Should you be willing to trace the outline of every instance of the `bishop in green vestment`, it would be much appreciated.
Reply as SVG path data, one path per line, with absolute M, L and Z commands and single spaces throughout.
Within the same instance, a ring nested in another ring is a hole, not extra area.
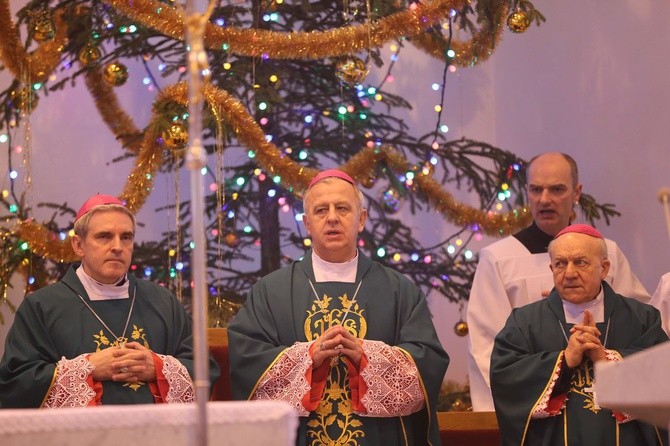
M 555 286 L 548 298 L 513 310 L 505 326 L 496 337 L 491 362 L 491 387 L 503 445 L 512 446 L 586 445 L 607 446 L 647 446 L 667 444 L 667 432 L 636 420 L 625 414 L 599 406 L 594 390 L 594 361 L 619 361 L 631 354 L 669 340 L 662 328 L 659 311 L 651 306 L 616 294 L 604 280 L 609 265 L 604 240 L 594 228 L 584 225 L 572 225 L 561 231 L 551 243 L 549 250 Z
M 313 180 L 304 197 L 305 216 L 303 220 L 313 240 L 313 248 L 300 260 L 263 278 L 254 286 L 243 307 L 229 325 L 229 349 L 233 398 L 245 400 L 283 400 L 293 405 L 300 417 L 298 445 L 439 445 L 439 430 L 436 417 L 435 404 L 449 360 L 438 339 L 422 292 L 403 275 L 371 260 L 356 248 L 357 235 L 365 221 L 362 197 L 350 177 L 342 171 L 324 171 Z

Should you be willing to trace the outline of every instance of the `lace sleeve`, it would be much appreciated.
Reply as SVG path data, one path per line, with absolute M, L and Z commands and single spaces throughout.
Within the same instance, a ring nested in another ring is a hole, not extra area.
M 418 370 L 413 361 L 399 348 L 390 346 L 380 341 L 363 340 L 363 349 L 368 361 L 367 366 L 361 371 L 360 375 L 367 387 L 367 392 L 362 396 L 361 401 L 367 410 L 366 414 L 361 413 L 358 415 L 377 417 L 389 417 L 404 416 L 419 411 L 424 405 L 425 401 Z
M 310 391 L 310 386 L 306 378 L 306 372 L 313 365 L 309 350 L 311 343 L 296 343 L 283 351 L 261 379 L 251 399 L 256 400 L 279 400 L 287 402 L 293 406 L 300 416 L 307 416 L 309 413 L 303 405 L 301 401 L 304 395 Z
M 93 388 L 89 385 L 88 378 L 92 373 L 94 369 L 94 365 L 87 359 L 87 354 L 83 354 L 71 359 L 67 359 L 63 356 L 56 366 L 55 378 L 51 387 L 47 393 L 43 407 L 48 408 L 77 407 L 84 407 L 90 405 L 94 399 L 96 394 Z

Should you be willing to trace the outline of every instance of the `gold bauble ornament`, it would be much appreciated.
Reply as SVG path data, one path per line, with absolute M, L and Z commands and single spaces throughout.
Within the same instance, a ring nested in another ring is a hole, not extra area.
M 360 84 L 366 77 L 369 71 L 364 61 L 357 57 L 347 57 L 337 62 L 336 67 L 336 74 L 339 79 L 348 84 L 353 85 Z
M 32 31 L 32 36 L 35 41 L 42 42 L 51 40 L 55 37 L 56 29 L 51 13 L 47 9 L 39 12 L 31 14 L 30 23 L 30 27 Z
M 469 331 L 468 323 L 462 320 L 455 324 L 454 329 L 455 334 L 460 337 L 463 337 L 467 335 Z
M 100 60 L 102 56 L 101 50 L 95 45 L 89 42 L 80 49 L 78 53 L 78 59 L 84 66 L 90 67 L 96 65 Z
M 30 113 L 36 108 L 38 101 L 38 97 L 33 90 L 29 87 L 20 87 L 10 92 L 10 99 L 13 106 L 18 110 Z
M 127 81 L 128 77 L 128 70 L 126 66 L 118 61 L 114 61 L 106 65 L 104 68 L 103 78 L 109 85 L 117 87 L 123 85 Z
M 163 141 L 163 146 L 168 149 L 176 151 L 185 148 L 188 143 L 189 139 L 188 131 L 183 123 L 179 122 L 174 122 L 165 130 L 161 134 Z
M 529 14 L 523 11 L 516 11 L 508 16 L 507 25 L 510 30 L 515 33 L 523 33 L 530 27 L 531 21 Z
M 234 248 L 238 246 L 240 242 L 240 240 L 238 236 L 234 232 L 230 232 L 225 235 L 224 240 L 225 244 L 229 247 Z
M 373 187 L 376 183 L 377 179 L 375 176 L 371 175 L 361 181 L 361 185 L 366 188 L 369 189 Z

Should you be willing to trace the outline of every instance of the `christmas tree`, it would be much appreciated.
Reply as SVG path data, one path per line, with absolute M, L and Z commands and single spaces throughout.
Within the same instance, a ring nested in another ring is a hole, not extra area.
M 59 1 L 36 0 L 28 3 L 12 19 L 7 0 L 0 0 L 0 61 L 14 79 L 0 94 L 1 143 L 6 143 L 10 172 L 23 155 L 12 150 L 21 124 L 40 103 L 39 99 L 84 80 L 102 118 L 119 142 L 119 152 L 110 157 L 115 161 L 132 158 L 135 165 L 119 195 L 133 212 L 143 207 L 157 176 L 185 168 L 184 152 L 189 139 L 187 86 L 189 46 L 184 33 L 198 19 L 208 19 L 204 33 L 205 57 L 197 62 L 204 78 L 202 120 L 208 162 L 202 173 L 212 180 L 206 197 L 207 275 L 213 318 L 217 324 L 231 315 L 252 284 L 260 277 L 303 255 L 311 243 L 301 227 L 301 192 L 318 169 L 339 166 L 363 185 L 368 199 L 369 220 L 358 245 L 373 258 L 406 274 L 425 291 L 435 290 L 454 303 L 466 301 L 477 257 L 468 244 L 474 237 L 506 235 L 530 223 L 530 214 L 524 206 L 524 159 L 490 144 L 467 139 L 449 140 L 442 118 L 444 92 L 432 132 L 415 135 L 399 116 L 412 102 L 385 90 L 400 51 L 411 45 L 444 63 L 442 81 L 435 89 L 443 92 L 451 71 L 480 64 L 492 55 L 505 30 L 519 33 L 544 19 L 528 0 L 436 0 L 425 2 L 346 1 L 341 2 L 265 0 L 247 3 L 211 2 L 205 15 L 188 16 L 179 3 L 148 0 Z M 74 210 L 64 203 L 31 203 L 14 180 L 2 194 L 0 277 L 4 296 L 9 278 L 18 271 L 25 276 L 28 290 L 54 281 L 75 257 L 68 244 Z M 163 235 L 135 246 L 133 270 L 139 275 L 172 288 L 188 302 L 192 250 L 190 202 L 178 194 L 157 211 L 175 214 L 177 224 Z M 149 126 L 139 129 L 120 105 L 114 89 L 127 82 L 130 62 L 144 67 L 146 83 L 157 91 Z M 438 212 L 455 229 L 449 237 L 424 243 L 405 215 Z M 583 195 L 580 202 L 588 221 L 617 215 L 612 206 Z M 44 223 L 31 218 L 34 205 L 53 209 L 52 218 Z M 470 197 L 467 203 L 456 198 L 454 192 Z

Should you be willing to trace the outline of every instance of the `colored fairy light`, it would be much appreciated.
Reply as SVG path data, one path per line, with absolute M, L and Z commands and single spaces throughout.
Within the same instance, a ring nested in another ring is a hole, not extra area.
M 507 198 L 506 197 L 504 193 L 505 192 L 499 192 L 497 196 L 498 198 L 498 200 L 503 201 Z
M 223 68 L 226 70 L 230 70 L 232 66 L 231 63 L 227 62 L 226 62 L 222 64 Z
M 415 262 L 418 261 L 419 257 L 419 254 L 417 253 L 413 253 L 410 255 L 410 259 Z
M 209 186 L 209 191 L 211 192 L 215 192 L 217 189 L 217 184 L 215 183 L 210 183 Z
M 256 155 L 254 151 L 252 150 L 248 150 L 247 154 L 248 158 L 252 159 L 255 158 Z
M 151 84 L 151 79 L 148 77 L 144 77 L 142 81 L 144 85 L 148 85 Z
M 370 95 L 372 95 L 376 94 L 377 90 L 375 87 L 370 87 L 367 89 L 367 93 Z
M 397 61 L 399 56 L 396 54 L 392 54 L 390 58 L 393 62 Z
M 8 141 L 8 135 L 3 133 L 4 134 L 0 134 L 0 143 L 4 143 Z
M 36 91 L 40 89 L 43 85 L 43 84 L 38 82 L 38 83 L 33 84 L 33 89 Z
M 200 170 L 201 175 L 204 176 L 206 175 L 208 171 L 207 167 L 202 167 Z
M 75 235 L 74 230 L 75 229 L 70 229 L 68 232 L 68 236 L 73 237 Z
M 500 203 L 499 203 L 495 206 L 496 210 L 498 210 L 499 211 L 503 209 L 503 205 Z
M 269 191 L 268 189 L 267 195 L 272 198 L 276 195 L 276 190 L 274 189 L 270 189 Z
M 449 72 L 453 73 L 457 70 L 455 65 L 450 65 L 448 69 Z
M 509 185 L 507 183 L 503 183 L 501 186 L 501 188 L 503 191 L 507 191 L 509 189 Z
M 252 232 L 253 230 L 253 228 L 249 225 L 248 225 L 243 228 L 243 232 L 247 233 L 247 234 Z
M 377 93 L 375 96 L 375 100 L 380 101 L 384 98 L 383 97 L 381 94 Z
M 279 14 L 276 12 L 274 12 L 270 14 L 270 17 L 271 21 L 276 22 L 277 22 L 279 18 Z
M 424 255 L 423 262 L 427 264 L 428 264 L 432 262 L 432 256 L 430 255 L 426 255 L 425 257 Z
M 274 74 L 269 77 L 270 82 L 274 83 L 277 82 L 278 78 L 276 74 L 275 76 Z
M 246 181 L 244 177 L 238 177 L 236 180 L 236 184 L 239 186 L 243 186 L 244 185 Z
M 440 131 L 443 133 L 447 133 L 449 130 L 448 126 L 444 124 L 440 125 Z
M 265 138 L 266 142 L 271 142 L 273 139 L 273 135 L 265 135 Z
M 21 242 L 20 248 L 25 251 L 26 250 L 30 247 L 29 246 L 27 242 L 23 242 L 22 244 Z
M 360 239 L 358 239 L 357 244 L 360 248 L 364 248 L 365 244 L 364 240 Z
M 281 176 L 277 175 L 272 178 L 272 179 L 275 184 L 280 184 L 281 182 Z
M 176 251 L 175 249 L 171 249 L 168 251 L 168 255 L 171 257 L 174 257 L 176 255 Z
M 313 117 L 311 115 L 307 115 L 306 117 L 305 115 L 304 122 L 308 124 L 309 124 L 313 122 Z
M 262 173 L 261 169 L 257 168 L 255 169 L 254 170 L 254 175 L 258 176 L 259 175 Z
M 456 54 L 454 50 L 453 49 L 449 49 L 446 53 L 448 57 L 452 58 L 455 57 Z
M 459 238 L 455 242 L 456 246 L 462 246 L 463 244 L 463 240 Z
M 262 110 L 266 110 L 268 106 L 266 102 L 260 102 L 258 105 L 259 110 L 264 111 Z
M 390 51 L 394 52 L 394 53 L 398 51 L 398 46 L 395 44 L 391 44 L 389 48 L 390 50 Z
M 298 222 L 302 222 L 303 220 L 304 213 L 297 213 L 295 216 L 295 220 Z
M 389 74 L 388 76 L 387 74 L 386 81 L 389 83 L 393 83 L 395 79 L 393 75 Z
M 473 256 L 473 252 L 470 250 L 466 250 L 464 253 L 464 257 L 469 260 L 472 259 Z
M 377 256 L 381 258 L 385 256 L 386 255 L 386 251 L 384 247 L 379 247 L 376 252 Z
M 440 89 L 440 85 L 436 83 L 433 83 L 431 87 L 434 91 L 438 91 Z
M 455 253 L 456 249 L 453 245 L 450 244 L 447 248 L 447 250 L 448 254 L 453 255 Z
M 264 14 L 262 18 L 263 20 L 263 21 L 267 22 L 271 20 L 270 14 Z
M 406 173 L 406 178 L 409 180 L 413 180 L 415 176 L 413 171 L 412 173 L 411 171 Z
M 190 241 L 189 244 L 190 249 L 195 249 L 196 245 L 194 241 Z
M 303 150 L 301 150 L 298 156 L 300 160 L 304 160 L 307 159 L 308 155 L 307 151 Z
M 290 211 L 290 206 L 287 204 L 286 204 L 281 207 L 282 212 L 287 213 Z
M 360 98 L 364 97 L 366 94 L 363 90 L 357 92 L 357 96 Z
M 230 210 L 227 215 L 228 218 L 231 219 L 235 217 L 235 212 L 232 210 Z
M 349 105 L 348 107 L 347 105 L 347 112 L 352 113 L 355 111 L 355 107 L 353 105 Z
M 28 282 L 31 286 L 35 281 L 35 277 L 34 276 L 30 276 L 28 280 Z
M 135 33 L 137 31 L 137 27 L 135 25 L 131 25 L 128 27 L 128 31 L 131 33 Z
M 347 111 L 347 108 L 343 105 L 338 108 L 338 113 L 341 115 L 345 115 Z
M 13 170 L 9 172 L 9 175 L 10 179 L 16 179 L 18 176 L 18 172 L 14 170 Z
M 260 119 L 259 122 L 262 125 L 267 125 L 269 121 L 268 118 L 264 117 Z
M 504 193 L 506 197 L 506 198 L 510 198 L 511 194 L 511 191 L 510 190 L 506 190 L 505 192 L 504 190 Z
M 435 105 L 434 110 L 436 111 L 434 112 L 438 112 L 442 111 L 442 107 L 439 105 Z
M 184 266 L 183 262 L 176 262 L 175 267 L 178 271 L 181 271 L 184 267 Z
M 303 240 L 303 242 L 304 246 L 309 247 L 310 247 L 312 243 L 311 239 L 307 238 Z
M 359 112 L 359 117 L 362 121 L 363 120 L 367 119 L 367 114 L 362 112 L 360 114 Z
M 66 233 L 61 231 L 59 234 L 59 238 L 62 242 L 63 241 L 67 238 L 67 234 Z
M 145 268 L 144 272 L 144 276 L 147 277 L 151 276 L 152 275 L 152 271 L 150 267 L 146 267 L 148 268 Z
M 286 197 L 279 197 L 277 201 L 278 201 L 278 204 L 282 206 L 286 204 Z
M 225 25 L 225 20 L 222 18 L 217 18 L 215 21 L 216 24 L 221 27 Z
M 400 253 L 395 253 L 392 258 L 395 262 L 399 262 L 401 260 L 401 256 Z
M 520 167 L 520 165 L 516 163 L 514 163 L 513 166 L 512 166 L 515 171 L 519 171 Z

